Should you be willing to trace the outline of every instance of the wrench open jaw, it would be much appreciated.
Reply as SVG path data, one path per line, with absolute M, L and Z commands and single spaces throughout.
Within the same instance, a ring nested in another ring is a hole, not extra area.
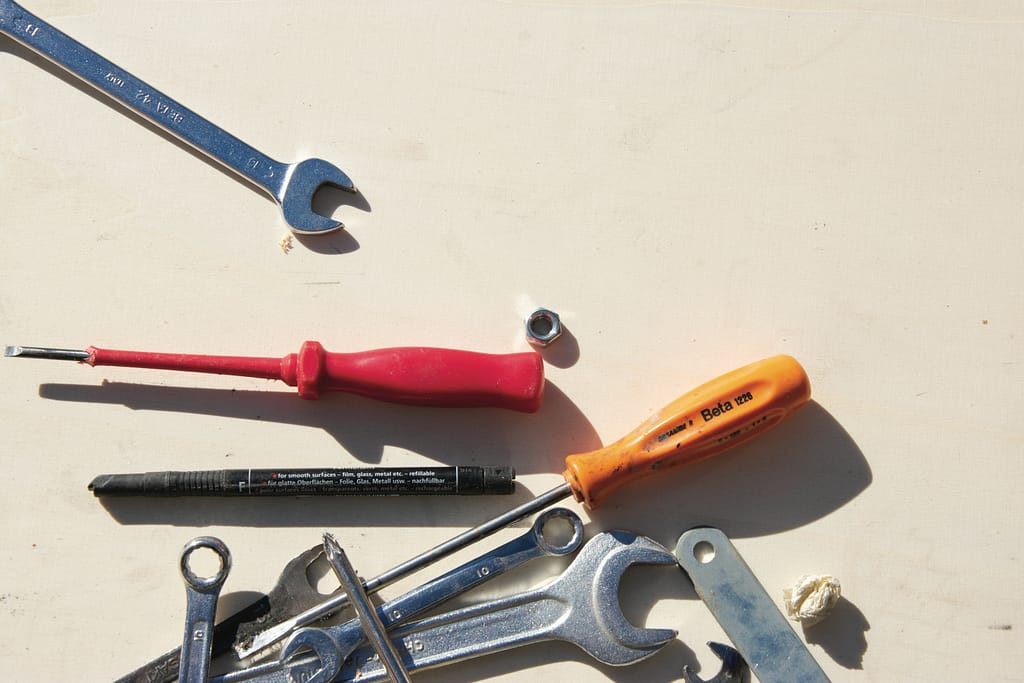
M 742 683 L 744 675 L 747 670 L 746 664 L 739 652 L 730 646 L 714 642 L 707 642 L 709 647 L 722 663 L 720 670 L 713 678 L 706 680 L 694 673 L 689 666 L 684 666 L 683 677 L 684 683 Z
M 343 661 L 339 656 L 337 644 L 331 635 L 321 629 L 308 629 L 303 640 L 292 640 L 285 644 L 280 657 L 282 662 L 287 663 L 300 651 L 310 648 L 320 661 L 320 667 L 302 679 L 307 683 L 326 683 L 333 680 L 340 672 Z
M 314 196 L 321 187 L 328 186 L 352 193 L 358 192 L 351 179 L 341 169 L 322 159 L 316 158 L 306 160 L 287 166 L 285 173 L 285 179 L 280 188 L 273 196 L 280 206 L 286 222 L 296 234 L 314 234 L 333 231 L 344 227 L 341 222 L 315 212 L 312 207 Z

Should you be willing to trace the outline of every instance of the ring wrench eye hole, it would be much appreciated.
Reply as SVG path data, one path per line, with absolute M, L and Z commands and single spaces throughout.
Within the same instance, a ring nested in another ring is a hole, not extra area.
M 183 579 L 192 588 L 198 591 L 209 591 L 219 588 L 225 581 L 229 571 L 231 562 L 229 550 L 219 540 L 206 537 L 191 540 L 183 549 L 180 558 L 180 568 Z M 195 569 L 193 567 L 193 553 L 198 550 L 207 550 L 198 556 Z
M 577 550 L 582 545 L 583 535 L 583 524 L 579 517 L 572 511 L 565 508 L 554 508 L 543 513 L 537 518 L 533 526 L 534 536 L 539 547 L 552 556 L 561 556 L 569 554 Z

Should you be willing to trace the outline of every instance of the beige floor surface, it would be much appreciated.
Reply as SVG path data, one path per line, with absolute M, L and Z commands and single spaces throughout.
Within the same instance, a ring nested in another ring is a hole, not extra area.
M 634 485 L 584 516 L 589 530 L 628 528 L 669 546 L 691 525 L 724 528 L 774 598 L 801 574 L 826 571 L 841 579 L 844 599 L 827 623 L 798 633 L 833 681 L 1024 680 L 1021 613 L 1022 351 L 1021 257 L 1024 204 L 1024 11 L 1020 4 L 849 0 L 716 2 L 251 2 L 30 0 L 38 15 L 277 160 L 323 157 L 352 175 L 362 199 L 327 193 L 317 206 L 347 223 L 346 232 L 293 239 L 271 199 L 160 135 L 6 37 L 0 37 L 0 343 L 280 356 L 315 338 L 335 352 L 394 346 L 437 346 L 501 353 L 526 350 L 521 317 L 540 304 L 561 313 L 568 334 L 546 351 L 547 397 L 539 413 L 395 406 L 340 394 L 307 403 L 268 381 L 0 359 L 0 467 L 4 473 L 0 616 L 5 681 L 109 680 L 180 643 L 185 599 L 176 563 L 180 546 L 197 534 L 222 537 L 235 556 L 221 611 L 271 586 L 286 561 L 332 530 L 367 577 L 559 483 L 563 457 L 613 441 L 681 393 L 727 370 L 782 352 L 799 359 L 813 382 L 813 403 L 782 426 L 720 458 Z M 520 488 L 512 498 L 96 501 L 85 486 L 97 473 L 259 467 L 469 464 L 514 464 Z M 619 669 L 597 665 L 570 644 L 540 645 L 415 677 L 424 681 L 675 681 L 686 663 L 710 675 L 716 662 L 703 643 L 724 635 L 677 570 L 645 567 L 628 573 L 620 594 L 626 615 L 638 623 L 680 629 L 680 639 L 641 664 Z M 552 562 L 509 577 L 484 595 L 527 588 L 559 569 Z M 428 573 L 384 591 L 393 596 Z

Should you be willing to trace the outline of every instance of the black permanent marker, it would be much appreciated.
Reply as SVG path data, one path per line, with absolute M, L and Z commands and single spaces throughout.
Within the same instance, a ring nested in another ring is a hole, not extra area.
M 341 496 L 456 495 L 509 494 L 514 492 L 515 471 L 510 467 L 472 466 L 429 468 L 262 469 L 242 469 L 182 472 L 171 471 L 127 474 L 107 474 L 98 476 L 87 486 L 97 497 L 252 496 Z

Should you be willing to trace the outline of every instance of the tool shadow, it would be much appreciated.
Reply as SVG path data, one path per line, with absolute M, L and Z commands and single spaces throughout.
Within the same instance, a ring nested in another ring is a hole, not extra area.
M 244 186 L 269 199 L 265 191 L 224 168 L 220 163 L 213 160 L 200 151 L 133 111 L 127 108 L 25 46 L 4 35 L 0 35 L 0 54 L 6 53 L 26 61 L 104 106 L 115 111 L 182 150 L 196 159 L 216 168 Z M 348 192 L 325 184 L 314 193 L 312 207 L 315 212 L 326 217 L 332 217 L 345 206 L 368 213 L 373 210 L 366 196 L 361 192 Z M 325 254 L 343 254 L 357 251 L 360 245 L 357 240 L 345 229 L 321 235 L 305 236 L 296 235 L 297 240 L 313 252 Z M 277 212 L 280 220 L 280 208 L 275 205 L 273 210 Z
M 391 404 L 340 393 L 327 394 L 317 401 L 305 401 L 286 391 L 241 391 L 105 382 L 99 385 L 42 384 L 38 396 L 51 400 L 122 405 L 134 410 L 167 411 L 287 424 L 323 430 L 341 445 L 338 462 L 320 466 L 349 467 L 380 464 L 385 448 L 392 447 L 418 453 L 435 465 L 512 464 L 518 475 L 560 472 L 565 454 L 595 449 L 601 445 L 597 433 L 579 409 L 556 387 L 547 381 L 543 407 L 534 415 L 489 408 L 432 408 Z M 101 498 L 109 513 L 124 525 L 161 523 L 186 526 L 227 525 L 250 526 L 378 526 L 441 525 L 459 527 L 478 517 L 481 522 L 537 495 L 519 480 L 512 496 L 447 496 L 442 505 L 432 496 L 261 498 Z M 249 467 L 245 453 L 235 453 L 206 469 Z M 309 465 L 289 456 L 290 467 Z
M 590 514 L 596 529 L 614 528 L 641 529 L 667 547 L 674 547 L 680 533 L 696 526 L 713 526 L 722 530 L 732 539 L 771 535 L 802 526 L 824 517 L 851 501 L 872 483 L 871 469 L 855 441 L 821 405 L 814 400 L 767 433 L 711 459 L 690 465 L 671 476 L 652 477 L 632 484 L 628 495 L 615 497 Z M 644 505 L 629 504 L 636 499 L 645 501 Z
M 38 395 L 49 400 L 117 404 L 136 410 L 171 411 L 304 426 L 325 431 L 353 457 L 368 465 L 380 463 L 385 447 L 405 448 L 437 464 L 512 464 L 519 475 L 561 472 L 565 455 L 599 449 L 600 436 L 578 407 L 548 380 L 543 407 L 534 415 L 487 408 L 460 409 L 415 407 L 384 403 L 346 394 L 329 394 L 317 401 L 301 401 L 289 392 L 186 388 L 110 382 L 94 385 L 42 384 Z M 732 538 L 766 536 L 802 526 L 841 508 L 871 484 L 871 471 L 862 453 L 848 434 L 825 409 L 813 401 L 770 432 L 710 460 L 635 482 L 590 514 L 592 532 L 610 528 L 636 530 L 671 548 L 684 530 L 699 525 L 717 526 Z M 143 499 L 104 499 L 108 511 L 123 524 L 166 523 L 179 525 L 336 526 L 342 519 L 346 526 L 406 526 L 420 519 L 424 524 L 462 526 L 500 513 L 537 495 L 520 480 L 511 496 L 452 497 L 441 507 L 431 497 L 394 497 L 374 499 L 359 497 L 252 499 L 233 498 Z M 226 467 L 249 466 L 234 458 Z M 352 467 L 348 459 L 333 466 Z

